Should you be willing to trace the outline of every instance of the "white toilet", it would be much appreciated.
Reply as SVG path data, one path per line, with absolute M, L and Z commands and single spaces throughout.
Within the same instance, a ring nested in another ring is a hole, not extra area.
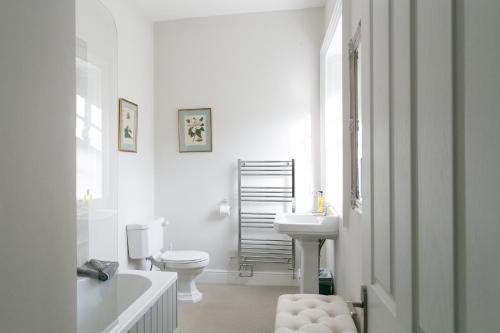
M 172 271 L 178 273 L 178 300 L 185 301 L 199 302 L 202 298 L 202 293 L 196 288 L 196 279 L 202 272 L 209 263 L 209 257 L 208 253 L 200 251 L 162 251 L 164 244 L 163 240 L 165 221 L 163 217 L 158 217 L 141 223 L 127 225 L 127 233 L 129 257 L 133 259 L 147 259 L 163 271 Z

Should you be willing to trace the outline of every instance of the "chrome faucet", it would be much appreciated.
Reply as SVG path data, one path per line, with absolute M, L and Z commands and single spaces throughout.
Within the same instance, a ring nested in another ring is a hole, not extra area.
M 332 206 L 327 202 L 325 200 L 323 211 L 323 216 L 327 216 L 328 214 L 328 209 Z

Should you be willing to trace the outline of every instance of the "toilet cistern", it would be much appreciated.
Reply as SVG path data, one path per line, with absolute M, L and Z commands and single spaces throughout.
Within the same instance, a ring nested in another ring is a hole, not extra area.
M 337 239 L 339 230 L 339 216 L 336 214 L 325 216 L 320 216 L 310 213 L 278 213 L 274 221 L 274 229 L 279 232 L 286 234 L 293 238 L 298 242 L 302 249 L 301 258 L 301 268 L 300 293 L 317 294 L 319 281 L 318 276 L 319 267 L 318 263 L 319 249 L 319 241 L 325 239 Z

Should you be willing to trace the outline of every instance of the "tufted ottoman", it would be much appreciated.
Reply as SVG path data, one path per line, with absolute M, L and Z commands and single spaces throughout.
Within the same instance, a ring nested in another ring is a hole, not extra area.
M 313 294 L 292 294 L 280 296 L 278 300 L 275 327 L 275 333 L 358 333 L 353 320 L 350 315 L 349 309 L 345 301 L 340 296 L 328 296 Z

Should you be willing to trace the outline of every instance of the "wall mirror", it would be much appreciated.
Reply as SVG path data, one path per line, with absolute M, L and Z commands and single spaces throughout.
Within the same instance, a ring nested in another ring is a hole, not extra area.
M 351 185 L 351 197 L 350 201 L 352 209 L 361 209 L 362 200 L 361 193 L 361 187 L 362 143 L 361 100 L 361 73 L 359 60 L 361 52 L 361 21 L 348 45 L 349 51 L 349 84 L 350 106 L 350 121 L 349 125 L 350 135 Z

